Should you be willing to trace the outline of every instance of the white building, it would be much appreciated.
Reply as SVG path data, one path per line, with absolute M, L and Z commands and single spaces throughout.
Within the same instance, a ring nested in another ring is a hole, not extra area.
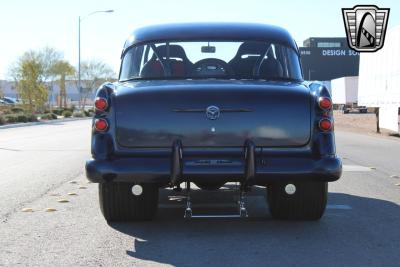
M 387 31 L 384 45 L 382 49 L 373 53 L 361 53 L 360 58 L 359 78 L 358 101 L 359 105 L 371 107 L 379 107 L 380 111 L 379 118 L 381 127 L 395 131 L 399 131 L 399 119 L 400 95 L 400 25 Z
M 334 79 L 331 82 L 331 88 L 332 100 L 334 104 L 337 104 L 350 105 L 358 102 L 358 76 L 351 76 L 349 77 L 345 77 Z
M 15 85 L 13 81 L 0 80 L 0 88 L 4 94 L 4 95 L 8 97 L 19 98 L 18 95 L 17 91 L 15 89 Z M 80 95 L 77 89 L 76 82 L 70 81 L 66 81 L 66 87 L 68 102 L 75 102 L 79 101 L 80 97 Z M 49 94 L 49 99 L 51 103 L 56 104 L 57 102 L 57 97 L 60 93 L 60 89 L 58 84 L 59 83 L 55 82 L 51 94 Z M 89 100 L 90 103 L 93 98 L 94 98 L 95 90 L 88 96 Z

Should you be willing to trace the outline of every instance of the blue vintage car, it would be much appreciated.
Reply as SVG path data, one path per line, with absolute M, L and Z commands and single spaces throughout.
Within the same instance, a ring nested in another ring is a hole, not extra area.
M 181 182 L 186 185 L 187 200 L 185 217 L 194 217 L 191 207 L 190 190 L 191 182 L 205 190 L 215 190 L 229 182 L 239 183 L 238 213 L 232 216 L 247 216 L 244 195 L 254 185 L 265 186 L 269 208 L 273 217 L 280 219 L 317 220 L 323 215 L 327 201 L 327 183 L 338 180 L 342 171 L 341 160 L 336 156 L 330 91 L 318 83 L 306 84 L 303 80 L 298 48 L 294 40 L 286 30 L 271 25 L 234 23 L 189 23 L 151 26 L 135 30 L 125 43 L 121 57 L 121 67 L 118 82 L 105 84 L 98 89 L 95 101 L 96 112 L 93 120 L 92 143 L 92 159 L 86 162 L 87 177 L 91 182 L 99 183 L 100 206 L 106 221 L 131 221 L 152 219 L 157 212 L 159 188 L 169 187 L 180 189 Z

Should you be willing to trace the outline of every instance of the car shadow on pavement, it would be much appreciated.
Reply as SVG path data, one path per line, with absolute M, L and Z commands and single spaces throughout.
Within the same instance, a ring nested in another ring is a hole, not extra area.
M 133 258 L 151 262 L 176 266 L 293 266 L 366 266 L 399 266 L 400 260 L 400 206 L 392 202 L 340 193 L 329 193 L 328 207 L 323 218 L 318 222 L 284 221 L 273 220 L 270 216 L 264 197 L 265 188 L 256 188 L 248 196 L 249 219 L 197 219 L 187 220 L 183 219 L 185 198 L 171 190 L 160 190 L 160 209 L 154 221 L 135 223 L 114 223 L 109 225 L 116 230 L 133 237 L 132 246 L 125 249 L 127 254 Z M 226 208 L 221 202 L 234 199 L 234 193 L 228 189 L 220 199 L 221 193 L 199 191 L 192 193 L 193 203 L 200 203 L 194 207 L 194 212 L 211 212 L 217 210 L 208 203 L 217 203 L 217 207 L 226 210 L 236 208 L 232 203 L 226 202 Z

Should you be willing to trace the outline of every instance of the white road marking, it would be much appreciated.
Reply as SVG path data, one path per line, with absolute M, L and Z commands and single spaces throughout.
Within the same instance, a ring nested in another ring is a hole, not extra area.
M 326 207 L 326 209 L 332 209 L 347 210 L 351 210 L 352 208 L 352 207 L 348 205 L 332 204 L 328 204 Z
M 343 171 L 346 172 L 367 172 L 372 171 L 373 168 L 369 167 L 362 166 L 358 165 L 343 165 Z

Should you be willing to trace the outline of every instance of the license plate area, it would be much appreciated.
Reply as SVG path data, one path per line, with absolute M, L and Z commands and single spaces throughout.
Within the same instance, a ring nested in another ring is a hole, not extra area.
M 243 160 L 239 159 L 225 159 L 217 158 L 219 159 L 212 158 L 214 159 L 192 159 L 184 160 L 184 165 L 189 166 L 216 166 L 214 167 L 221 166 L 239 166 L 243 165 Z

